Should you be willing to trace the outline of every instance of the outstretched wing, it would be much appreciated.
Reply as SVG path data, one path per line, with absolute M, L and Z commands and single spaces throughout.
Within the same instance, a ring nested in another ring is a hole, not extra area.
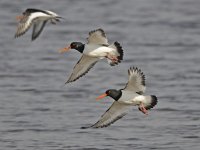
M 96 123 L 91 126 L 87 127 L 82 127 L 83 129 L 88 128 L 101 128 L 106 127 L 110 125 L 116 121 L 120 119 L 128 113 L 130 106 L 130 105 L 125 104 L 117 102 L 116 100 L 110 107 L 101 117 Z
M 140 94 L 143 94 L 144 93 L 146 88 L 145 85 L 145 76 L 141 70 L 136 67 L 132 67 L 134 68 L 130 68 L 128 71 L 129 79 L 128 78 L 128 83 L 126 85 L 124 89 L 125 90 L 136 92 Z
M 47 22 L 48 21 L 40 21 L 42 22 L 38 22 L 34 24 L 33 29 L 32 36 L 32 40 L 34 40 L 39 36 L 42 31 L 44 27 Z
M 22 18 L 19 23 L 17 27 L 17 31 L 15 35 L 15 38 L 20 36 L 27 32 L 29 28 L 30 28 L 33 23 L 34 23 L 34 27 L 35 26 L 33 30 L 37 30 L 35 31 L 33 31 L 33 33 L 32 37 L 36 37 L 36 35 L 38 36 L 42 30 L 44 26 L 46 23 L 47 22 L 43 22 L 45 18 L 46 21 L 52 18 L 53 17 L 40 10 L 34 9 L 29 9 L 23 14 Z M 41 20 L 42 22 L 42 23 L 40 26 L 39 23 Z M 39 12 L 34 12 L 36 11 L 41 11 Z M 39 19 L 43 18 L 42 19 L 42 20 Z
M 24 15 L 23 16 L 23 17 L 20 21 L 17 27 L 17 32 L 16 30 L 15 38 L 16 38 L 22 35 L 27 32 L 30 27 L 31 27 L 33 19 L 33 15 L 32 15 L 28 13 Z
M 99 59 L 98 58 L 90 57 L 86 55 L 83 54 L 82 56 L 73 69 L 73 71 L 71 75 L 66 83 L 72 82 L 75 81 L 84 75 L 96 64 Z
M 88 42 L 88 44 L 97 44 L 104 45 L 108 45 L 108 38 L 107 40 L 106 35 L 103 29 L 97 29 L 89 32 L 89 37 L 87 38 Z

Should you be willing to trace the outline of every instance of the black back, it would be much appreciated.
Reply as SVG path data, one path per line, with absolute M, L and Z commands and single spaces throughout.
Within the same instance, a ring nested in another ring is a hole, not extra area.
M 26 13 L 29 13 L 40 12 L 44 13 L 49 15 L 50 14 L 46 12 L 46 11 L 38 9 L 33 8 L 30 8 L 26 9 L 26 11 L 22 14 Z

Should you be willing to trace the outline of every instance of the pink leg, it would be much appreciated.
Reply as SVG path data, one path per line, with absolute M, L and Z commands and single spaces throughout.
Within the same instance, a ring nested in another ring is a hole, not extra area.
M 113 55 L 111 55 L 108 53 L 106 57 L 107 58 L 111 60 L 113 62 L 118 62 L 119 61 L 117 57 Z
M 148 115 L 148 112 L 144 106 L 144 104 L 142 102 L 139 106 L 139 110 L 145 114 Z

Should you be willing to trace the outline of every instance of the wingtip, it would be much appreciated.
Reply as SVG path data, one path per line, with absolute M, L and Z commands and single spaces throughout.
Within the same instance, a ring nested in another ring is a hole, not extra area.
M 77 78 L 78 79 L 70 80 L 70 79 L 64 83 L 66 84 L 74 82 L 79 79 Z
M 56 18 L 64 20 L 68 20 L 66 18 L 61 16 L 57 16 Z M 60 21 L 60 20 L 59 19 L 59 21 Z
M 32 42 L 36 40 L 37 39 L 32 37 L 31 40 Z
M 68 80 L 64 83 L 67 84 L 72 82 L 74 81 Z
M 70 77 L 65 83 L 66 84 L 74 82 L 79 79 L 77 78 L 72 80 Z
M 93 30 L 89 32 L 89 36 L 90 35 L 94 33 L 99 31 L 103 37 L 106 37 L 106 33 L 105 32 L 102 28 L 98 28 L 98 29 Z
M 145 82 L 146 79 L 144 74 L 141 69 L 137 68 L 139 67 L 132 66 L 134 67 L 130 67 L 128 70 L 128 75 L 131 75 L 131 72 L 133 74 L 135 72 L 141 76 L 142 80 L 142 84 L 145 86 L 146 85 Z
M 82 127 L 79 129 L 87 129 L 92 127 L 90 126 L 86 126 L 88 127 Z
M 39 37 L 40 33 L 38 34 L 39 33 L 35 34 L 34 35 L 34 31 L 33 31 L 31 39 L 31 41 L 34 41 Z

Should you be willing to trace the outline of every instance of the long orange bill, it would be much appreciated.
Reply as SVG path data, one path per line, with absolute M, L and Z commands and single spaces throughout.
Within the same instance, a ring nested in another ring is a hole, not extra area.
M 22 16 L 16 16 L 16 20 L 20 20 L 25 17 L 21 15 Z
M 63 53 L 68 51 L 72 48 L 69 46 L 64 48 L 63 48 L 59 50 L 59 53 Z
M 96 100 L 99 100 L 107 96 L 107 94 L 105 93 L 101 95 L 96 98 Z

